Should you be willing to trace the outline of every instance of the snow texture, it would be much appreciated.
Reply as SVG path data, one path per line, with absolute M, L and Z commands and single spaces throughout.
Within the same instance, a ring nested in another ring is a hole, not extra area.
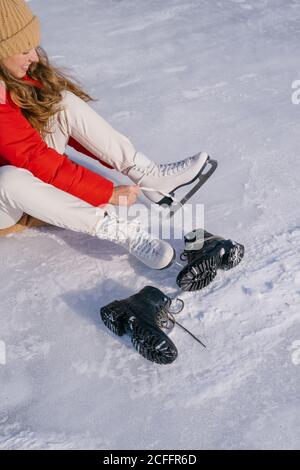
M 123 298 L 150 284 L 164 289 L 167 294 L 175 293 L 178 266 L 163 272 L 151 271 L 118 247 L 85 235 L 56 228 L 34 229 L 1 239 L 1 349 L 7 360 L 0 362 L 0 449 L 299 449 L 300 445 L 300 265 L 299 261 L 300 233 L 299 201 L 300 197 L 300 106 L 292 103 L 292 83 L 299 78 L 300 0 L 143 0 L 51 0 L 34 0 L 29 3 L 42 20 L 43 45 L 56 65 L 69 67 L 98 101 L 92 105 L 103 117 L 132 140 L 137 148 L 157 162 L 174 161 L 204 149 L 220 162 L 217 172 L 191 201 L 205 204 L 206 229 L 241 242 L 247 247 L 244 261 L 232 271 L 219 273 L 215 281 L 203 291 L 180 294 L 186 305 L 179 319 L 208 345 L 206 351 L 178 328 L 169 333 L 179 350 L 179 358 L 171 366 L 160 366 L 146 361 L 132 348 L 129 338 L 115 336 L 104 327 L 99 316 L 100 307 L 117 298 Z M 102 173 L 103 169 L 96 163 L 71 151 L 73 158 Z M 183 243 L 177 240 L 174 245 L 179 253 Z M 129 181 L 119 177 L 113 172 L 114 181 Z

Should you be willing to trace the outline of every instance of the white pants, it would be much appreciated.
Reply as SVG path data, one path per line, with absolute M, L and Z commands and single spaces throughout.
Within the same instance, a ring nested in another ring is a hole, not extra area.
M 40 180 L 27 170 L 8 165 L 0 167 L 0 229 L 7 228 L 18 222 L 24 212 L 32 216 L 56 226 L 95 235 L 95 226 L 104 213 L 104 210 L 93 206 L 78 198 Z M 129 139 L 115 130 L 84 101 L 69 91 L 65 91 L 61 104 L 62 110 L 53 116 L 50 123 L 52 133 L 46 135 L 45 140 L 48 146 L 63 154 L 70 136 L 101 160 L 106 162 L 118 171 L 126 173 L 126 169 L 133 165 L 133 161 L 136 151 Z

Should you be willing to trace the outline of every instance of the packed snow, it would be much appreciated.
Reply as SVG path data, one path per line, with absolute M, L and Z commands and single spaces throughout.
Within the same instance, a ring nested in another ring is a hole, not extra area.
M 300 0 L 64 0 L 34 0 L 29 3 L 42 22 L 42 45 L 56 65 L 68 67 L 90 93 L 100 100 L 91 105 L 115 127 L 130 138 L 137 148 L 157 162 L 176 161 L 204 149 L 220 163 L 217 171 L 191 201 L 205 204 L 205 225 L 207 230 L 236 240 L 245 245 L 245 258 L 237 268 L 227 272 L 219 272 L 214 282 L 201 292 L 179 294 L 186 304 L 178 320 L 206 343 L 206 350 L 177 327 L 169 334 L 179 350 L 178 360 L 168 366 L 161 366 L 147 361 L 134 350 L 128 337 L 119 338 L 106 329 L 99 316 L 100 306 L 135 293 L 146 285 L 155 285 L 171 295 L 177 292 L 175 282 L 178 266 L 159 272 L 149 270 L 122 249 L 86 235 L 52 227 L 34 229 L 0 239 L 1 272 L 0 378 L 0 449 L 300 449 L 300 261 L 300 162 L 300 109 L 295 81 L 300 79 L 299 60 Z M 119 182 L 129 180 L 68 149 L 70 157 Z M 172 242 L 179 254 L 183 247 L 182 241 Z

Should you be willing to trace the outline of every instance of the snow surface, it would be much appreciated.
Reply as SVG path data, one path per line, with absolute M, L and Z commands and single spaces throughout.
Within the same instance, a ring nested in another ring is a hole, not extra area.
M 299 449 L 300 445 L 300 270 L 299 257 L 300 235 L 299 197 L 300 107 L 292 103 L 292 83 L 299 78 L 300 0 L 294 0 L 64 0 L 33 0 L 30 4 L 41 18 L 43 30 L 43 45 L 57 65 L 70 67 L 92 95 L 100 99 L 93 105 L 98 112 L 133 141 L 136 147 L 158 162 L 174 161 L 204 149 L 219 161 L 218 171 L 192 201 L 205 203 L 206 229 L 245 243 L 246 257 L 239 267 L 229 272 L 219 273 L 215 281 L 203 291 L 181 294 L 186 305 L 180 321 L 208 344 L 205 350 L 178 328 L 169 333 L 179 350 L 179 358 L 171 366 L 159 366 L 144 360 L 132 347 L 129 339 L 116 337 L 104 327 L 99 316 L 100 307 L 117 298 L 124 298 L 150 283 L 172 294 L 176 289 L 175 278 L 179 268 L 174 267 L 164 272 L 151 271 L 116 246 L 84 235 L 55 228 L 36 229 L 1 239 L 0 250 L 2 273 L 0 342 L 6 346 L 6 365 L 0 363 L 0 449 L 275 449 Z M 72 156 L 101 172 L 97 164 L 72 152 Z M 179 252 L 183 244 L 176 240 L 175 245 Z

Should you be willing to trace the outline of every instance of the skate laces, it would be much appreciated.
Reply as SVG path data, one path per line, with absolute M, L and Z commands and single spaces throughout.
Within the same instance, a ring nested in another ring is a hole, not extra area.
M 191 166 L 192 162 L 201 154 L 197 154 L 177 162 L 168 163 L 164 164 L 159 164 L 150 161 L 150 163 L 144 167 L 137 165 L 133 167 L 140 175 L 136 182 L 140 189 L 144 191 L 158 193 L 165 197 L 170 198 L 174 204 L 179 206 L 184 209 L 183 205 L 179 199 L 175 198 L 173 194 L 164 191 L 160 189 L 149 186 L 142 186 L 142 183 L 145 176 L 155 176 L 162 177 L 175 175 L 183 171 L 187 168 Z
M 129 222 L 120 218 L 114 214 L 106 212 L 104 228 L 105 238 L 109 240 L 109 241 L 118 242 L 122 244 L 127 244 L 130 252 L 137 252 L 146 258 L 150 258 L 158 253 L 159 241 L 153 238 L 144 230 L 143 230 L 139 221 L 135 220 Z M 97 234 L 101 236 L 103 234 L 99 233 Z
M 185 159 L 178 162 L 176 162 L 165 164 L 160 164 L 158 165 L 159 173 L 161 176 L 171 176 L 175 174 L 180 171 L 182 171 L 189 167 L 194 159 L 194 157 L 189 157 Z
M 141 178 L 146 175 L 157 176 L 171 176 L 179 172 L 184 170 L 190 166 L 192 162 L 195 158 L 195 156 L 192 156 L 177 162 L 168 163 L 164 164 L 156 164 L 155 162 L 151 162 L 148 166 L 144 167 L 140 167 L 136 166 L 135 168 L 138 172 L 142 174 Z
M 134 251 L 140 254 L 144 257 L 150 258 L 154 256 L 158 253 L 159 244 L 158 240 L 154 239 L 142 229 L 139 223 L 134 223 L 137 228 L 136 236 L 131 239 L 130 238 L 129 249 L 130 252 Z
M 175 325 L 177 325 L 192 337 L 206 349 L 206 345 L 197 337 L 175 319 L 174 315 L 176 315 L 182 311 L 184 307 L 184 301 L 179 298 L 172 299 L 168 298 L 167 304 L 165 306 L 161 307 L 157 314 L 156 322 L 158 327 L 163 328 L 169 330 L 173 329 Z

